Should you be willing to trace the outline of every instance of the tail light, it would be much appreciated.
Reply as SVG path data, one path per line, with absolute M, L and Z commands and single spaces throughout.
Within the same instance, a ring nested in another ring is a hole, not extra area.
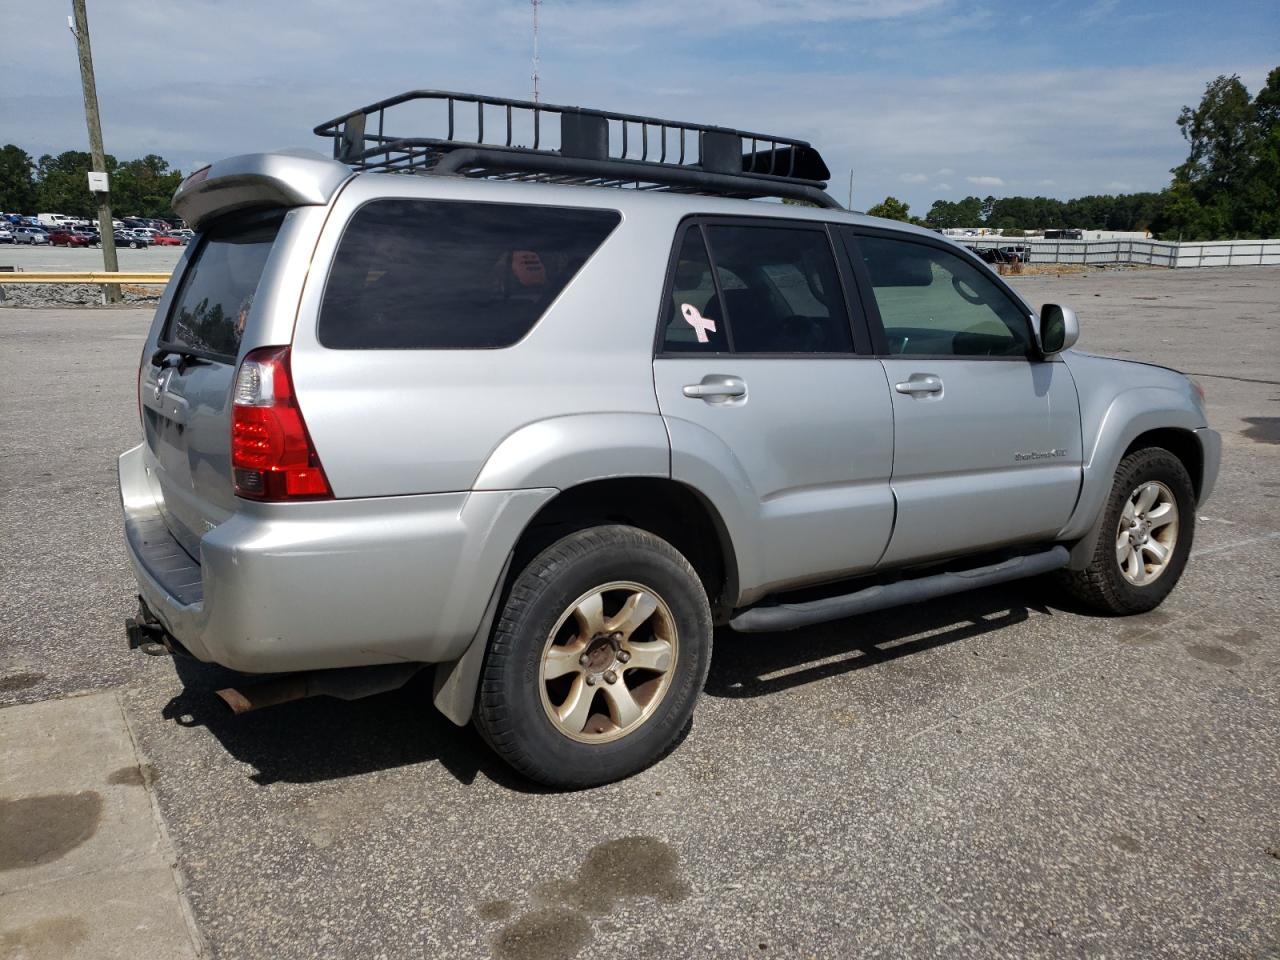
M 317 454 L 307 431 L 294 393 L 290 370 L 290 347 L 266 347 L 250 351 L 239 367 L 234 388 L 231 447 L 235 494 L 244 498 L 266 501 L 314 499 L 331 499 L 333 495 Z

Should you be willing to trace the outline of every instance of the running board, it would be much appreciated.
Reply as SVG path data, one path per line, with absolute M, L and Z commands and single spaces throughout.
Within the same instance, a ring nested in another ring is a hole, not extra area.
M 964 591 L 1046 573 L 1067 566 L 1070 551 L 1059 544 L 1044 552 L 1016 557 L 994 564 L 962 571 L 949 572 L 873 586 L 849 594 L 799 603 L 752 607 L 732 618 L 729 625 L 738 632 L 759 633 L 790 630 L 888 608 L 920 602 Z

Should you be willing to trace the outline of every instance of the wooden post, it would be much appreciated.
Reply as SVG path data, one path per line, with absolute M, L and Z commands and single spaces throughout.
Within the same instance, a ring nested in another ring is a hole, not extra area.
M 74 15 L 74 33 L 77 43 L 87 126 L 94 170 L 106 173 L 105 154 L 102 137 L 85 0 L 72 0 Z M 113 230 L 109 191 L 96 193 L 101 248 L 103 253 L 105 271 L 114 273 L 119 271 Z M 117 303 L 123 298 L 119 284 L 103 284 L 106 302 Z

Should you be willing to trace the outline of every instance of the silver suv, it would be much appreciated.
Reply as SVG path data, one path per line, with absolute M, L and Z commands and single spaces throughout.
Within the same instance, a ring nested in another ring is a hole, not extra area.
M 931 232 L 843 211 L 822 191 L 828 170 L 808 143 L 734 130 L 457 94 L 417 92 L 362 109 L 317 129 L 334 140 L 336 160 L 298 152 L 233 157 L 196 172 L 179 187 L 173 206 L 197 230 L 159 306 L 140 364 L 138 386 L 143 442 L 119 458 L 125 530 L 142 604 L 128 626 L 132 646 L 161 647 L 262 677 L 221 693 L 237 711 L 312 693 L 353 697 L 396 687 L 424 665 L 434 665 L 434 704 L 458 725 L 474 722 L 495 751 L 530 778 L 566 788 L 602 783 L 636 772 L 668 750 L 688 724 L 709 665 L 714 626 L 769 633 L 1048 572 L 1083 604 L 1116 615 L 1151 610 L 1174 588 L 1190 553 L 1196 508 L 1212 491 L 1221 452 L 1196 383 L 1166 368 L 1074 352 L 1076 316 L 1058 305 L 1035 310 L 969 251 Z M 399 105 L 439 108 L 447 137 L 394 138 L 386 132 Z

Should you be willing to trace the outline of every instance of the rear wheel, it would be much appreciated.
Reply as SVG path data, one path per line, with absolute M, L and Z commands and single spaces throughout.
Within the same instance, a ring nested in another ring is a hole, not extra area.
M 1083 570 L 1064 571 L 1058 579 L 1075 599 L 1095 610 L 1109 614 L 1128 614 L 1145 612 L 1159 605 L 1175 586 L 1185 566 L 1192 545 L 1195 517 L 1195 492 L 1186 468 L 1176 456 L 1163 448 L 1154 447 L 1137 450 L 1121 461 L 1101 521 L 1101 531 L 1091 560 Z
M 476 711 L 476 727 L 501 757 L 529 778 L 555 787 L 580 788 L 617 780 L 645 768 L 667 752 L 689 723 L 710 662 L 712 623 L 708 601 L 698 576 L 685 558 L 666 541 L 634 527 L 612 525 L 589 528 L 564 537 L 538 554 L 515 579 L 496 627 L 484 663 Z

